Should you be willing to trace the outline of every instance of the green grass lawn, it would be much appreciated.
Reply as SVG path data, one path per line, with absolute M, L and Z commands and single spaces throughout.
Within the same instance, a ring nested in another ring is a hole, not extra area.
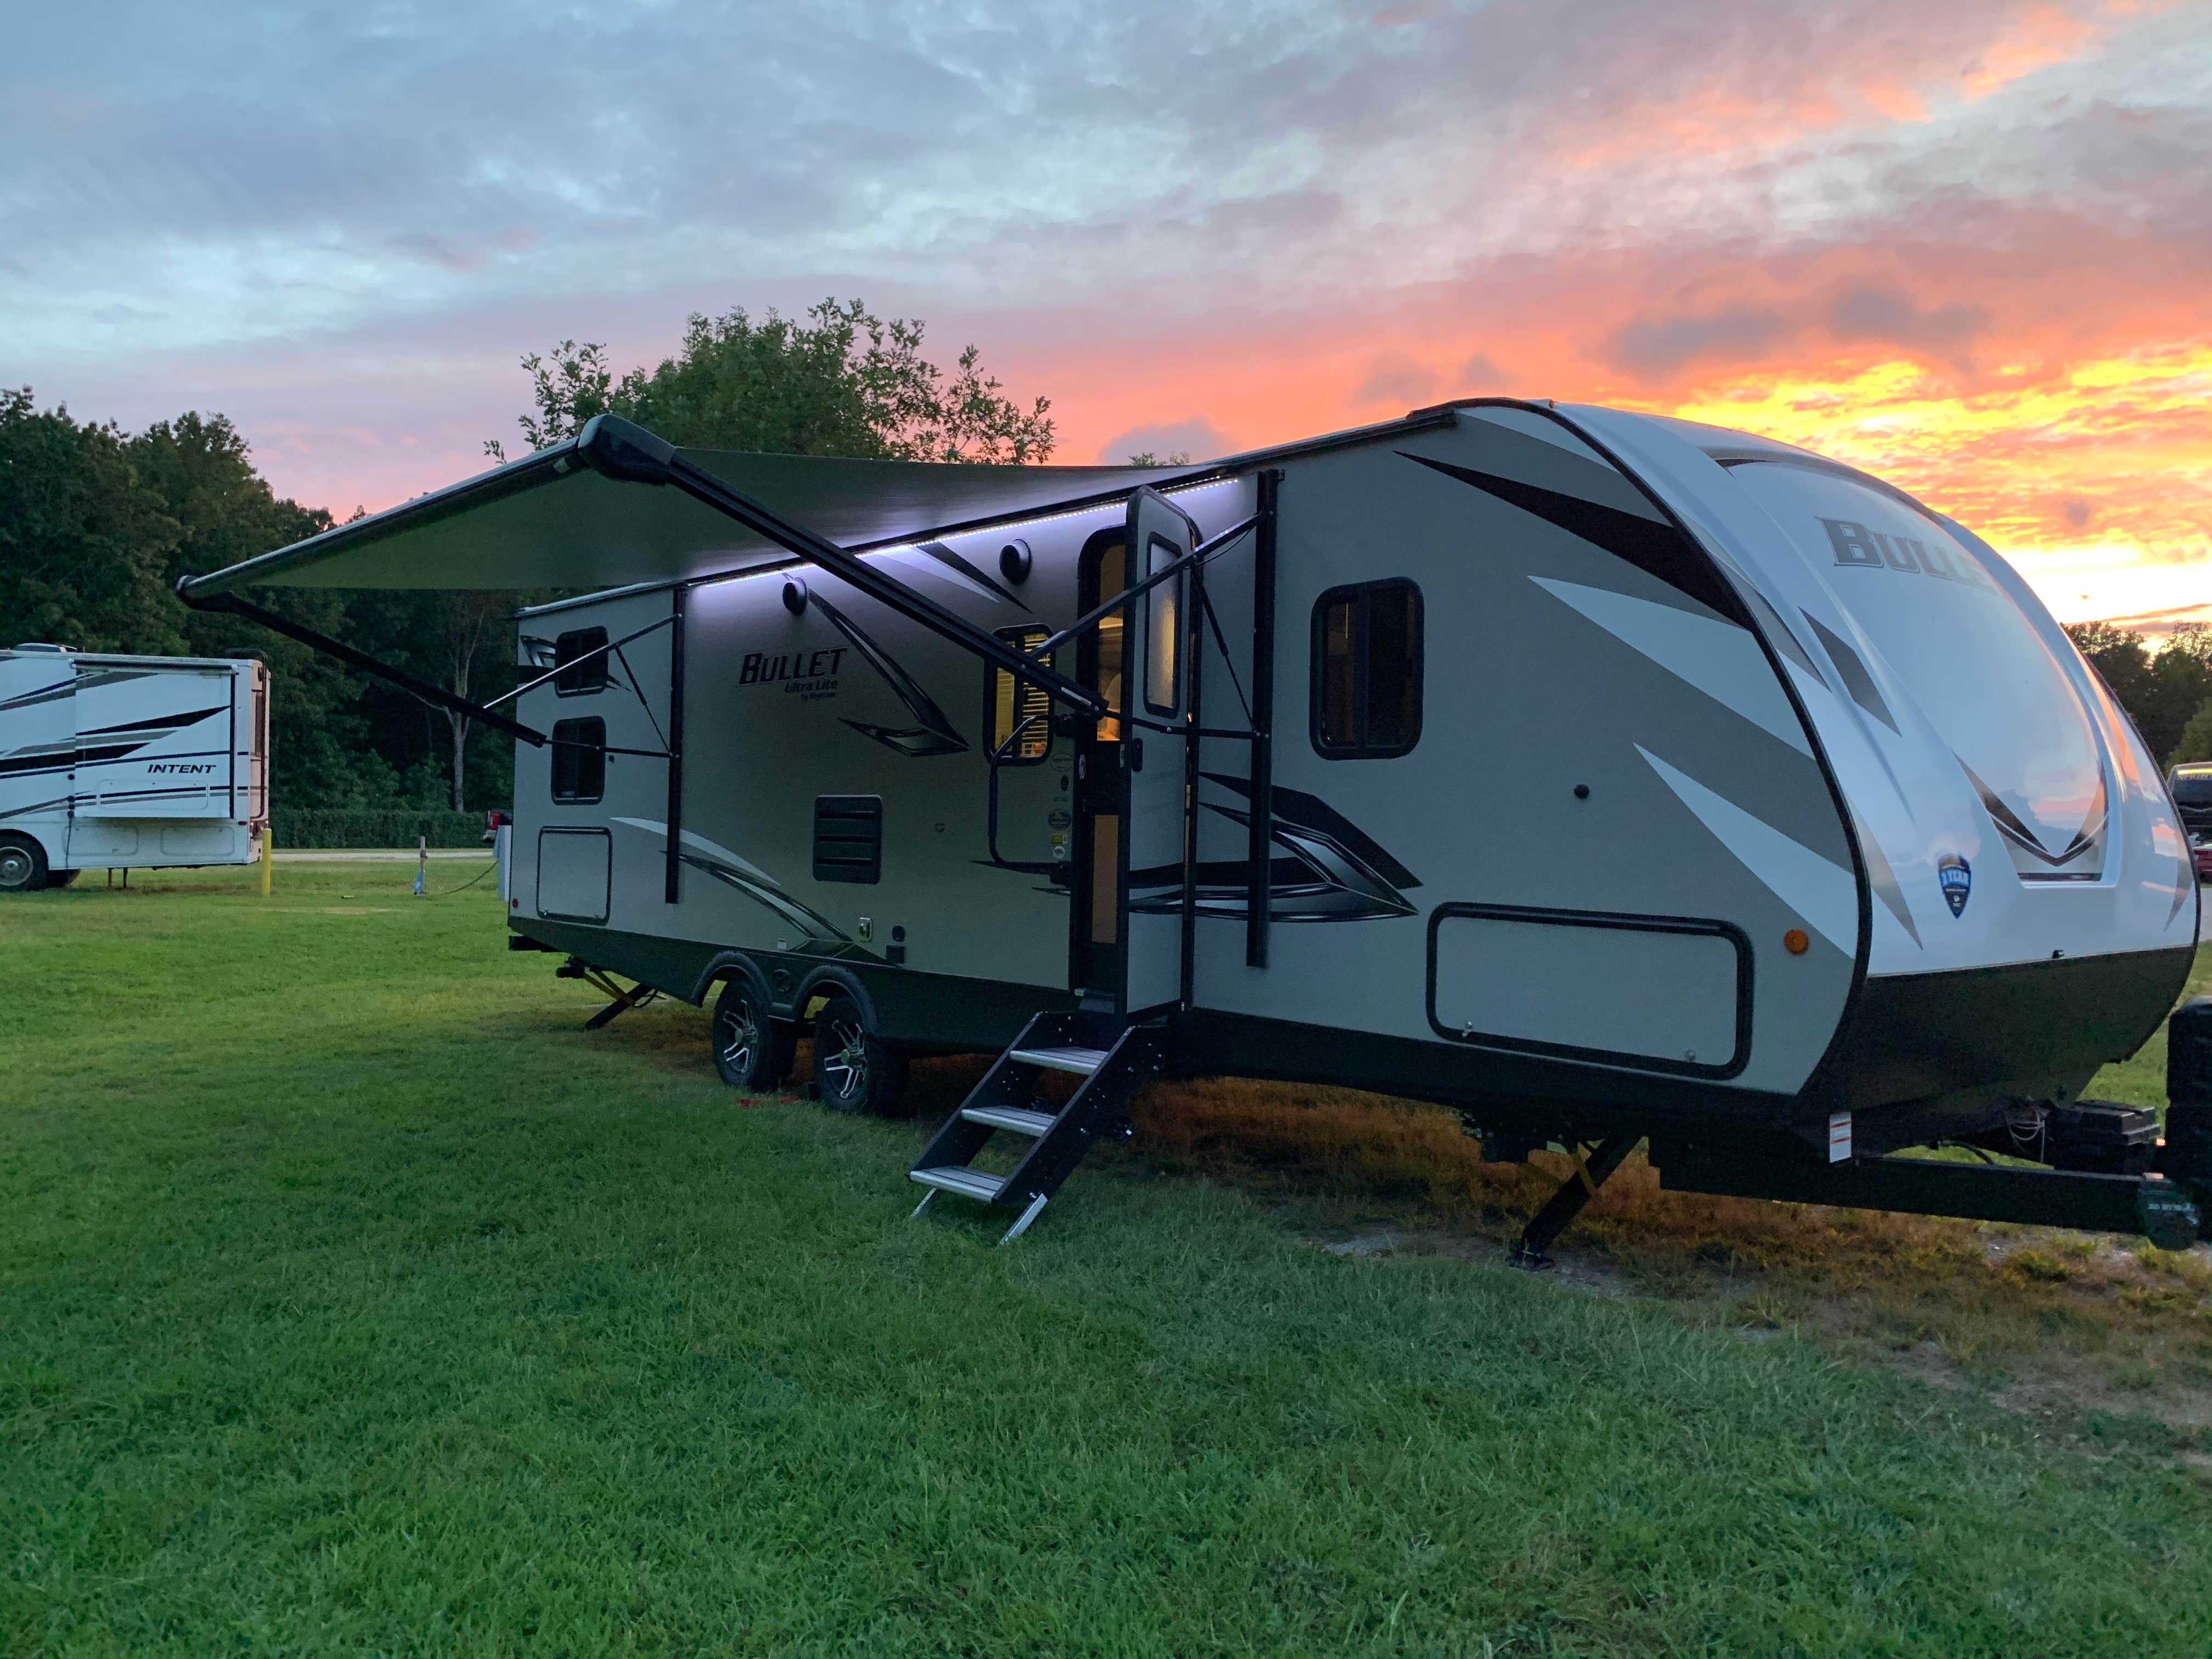
M 2212 1488 L 2190 1465 L 2124 1442 L 2092 1455 L 1961 1397 L 1834 1363 L 1800 1339 L 1751 1342 L 1637 1298 L 1607 1299 L 1468 1261 L 1327 1256 L 1240 1191 L 1119 1161 L 1082 1171 L 1020 1246 L 994 1249 L 999 1224 L 951 1203 L 910 1222 L 915 1125 L 840 1120 L 796 1100 L 749 1101 L 715 1084 L 698 1011 L 659 1005 L 587 1036 L 588 992 L 550 976 L 551 957 L 508 954 L 489 888 L 415 901 L 401 866 L 282 866 L 268 902 L 236 871 L 15 899 L 0 912 L 0 1653 L 1654 1654 L 2204 1655 L 2212 1641 Z M 434 865 L 434 891 L 471 872 Z

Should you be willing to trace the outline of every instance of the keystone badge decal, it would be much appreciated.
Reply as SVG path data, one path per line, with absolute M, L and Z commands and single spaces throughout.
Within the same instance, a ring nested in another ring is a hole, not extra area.
M 1954 918 L 1961 915 L 1970 896 L 1972 880 L 1971 869 L 1967 860 L 1955 854 L 1946 854 L 1938 861 L 1937 878 L 1944 897 Z

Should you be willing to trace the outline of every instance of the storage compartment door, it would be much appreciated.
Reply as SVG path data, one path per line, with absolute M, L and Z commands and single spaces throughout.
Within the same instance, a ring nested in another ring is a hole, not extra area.
M 1749 1060 L 1752 1031 L 1751 944 L 1739 928 L 1716 920 L 1547 910 L 1497 905 L 1457 904 L 1439 907 L 1430 921 L 1428 987 L 1430 1024 L 1438 1035 L 1477 1046 L 1708 1078 L 1734 1077 Z
M 608 916 L 611 881 L 611 839 L 608 830 L 595 829 L 547 829 L 540 831 L 538 846 L 537 909 L 546 918 L 603 924 Z

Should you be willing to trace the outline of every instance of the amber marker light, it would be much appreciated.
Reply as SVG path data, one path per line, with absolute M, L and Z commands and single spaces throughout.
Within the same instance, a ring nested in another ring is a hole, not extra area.
M 1785 949 L 1791 955 L 1803 955 L 1808 948 L 1809 939 L 1806 932 L 1802 929 L 1793 928 L 1786 931 L 1782 939 Z

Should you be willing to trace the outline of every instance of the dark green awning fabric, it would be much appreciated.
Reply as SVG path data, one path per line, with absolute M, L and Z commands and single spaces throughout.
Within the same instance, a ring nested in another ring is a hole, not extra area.
M 787 553 L 674 488 L 612 481 L 577 463 L 566 442 L 391 509 L 188 582 L 185 591 L 196 599 L 253 586 L 411 589 L 607 588 L 738 571 L 787 559 Z M 847 548 L 880 545 L 1125 494 L 1140 483 L 1158 485 L 1216 471 L 1213 465 L 1158 468 L 942 465 L 687 449 L 685 457 L 777 513 Z

